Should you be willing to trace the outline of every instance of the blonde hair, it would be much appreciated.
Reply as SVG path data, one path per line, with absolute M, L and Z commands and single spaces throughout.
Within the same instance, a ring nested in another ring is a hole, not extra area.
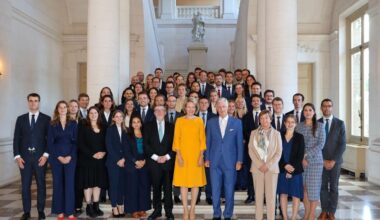
M 199 109 L 198 103 L 194 100 L 196 99 L 190 97 L 184 102 L 183 109 L 184 113 L 187 114 L 186 109 L 187 104 L 189 103 L 193 103 L 195 106 L 195 115 L 198 111 Z
M 235 100 L 235 104 L 239 101 L 241 101 L 242 99 L 243 103 L 243 108 L 242 111 L 243 109 L 243 114 L 244 116 L 247 112 L 247 107 L 245 99 L 242 97 L 237 97 Z M 240 111 L 238 110 L 240 109 L 236 109 L 236 112 Z

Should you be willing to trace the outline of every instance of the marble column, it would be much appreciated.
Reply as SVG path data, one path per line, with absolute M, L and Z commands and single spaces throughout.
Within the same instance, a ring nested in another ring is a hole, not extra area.
M 281 97 L 284 101 L 284 110 L 290 110 L 292 106 L 291 102 L 293 94 L 297 92 L 297 41 L 297 0 L 266 0 L 265 11 L 265 36 L 266 42 L 265 75 L 265 89 L 272 89 L 275 91 L 275 95 Z
M 120 0 L 92 0 L 88 2 L 88 41 L 87 86 L 87 92 L 90 97 L 90 103 L 94 105 L 98 100 L 100 89 L 105 86 L 110 87 L 114 94 L 115 101 L 118 101 L 119 82 L 119 78 L 120 34 Z
M 237 18 L 236 5 L 236 0 L 223 0 L 223 19 L 235 19 Z
M 257 0 L 257 42 L 256 55 L 257 53 L 256 60 L 256 66 L 257 74 L 256 72 L 257 80 L 263 85 L 261 86 L 265 86 L 266 82 L 265 78 L 266 74 L 266 69 L 265 71 L 266 65 L 266 58 L 265 60 L 266 54 L 266 33 L 265 18 L 266 0 Z
M 119 82 L 120 82 L 118 94 L 122 94 L 123 90 L 129 86 L 130 84 L 130 78 L 134 73 L 130 73 L 130 1 L 128 0 L 121 0 L 120 3 L 120 50 L 119 48 L 120 54 L 120 61 L 119 65 L 120 69 Z
M 369 65 L 369 112 L 369 148 L 367 152 L 367 175 L 369 182 L 376 183 L 374 184 L 380 185 L 380 173 L 377 168 L 380 167 L 380 131 L 378 127 L 380 123 L 380 115 L 378 114 L 380 111 L 380 86 L 379 88 L 380 80 L 380 10 L 380 2 L 377 0 L 370 0 L 368 5 L 370 10 L 368 10 L 370 23 L 369 60 L 370 64 Z
M 163 19 L 174 19 L 176 14 L 176 0 L 161 0 L 161 14 L 160 18 Z

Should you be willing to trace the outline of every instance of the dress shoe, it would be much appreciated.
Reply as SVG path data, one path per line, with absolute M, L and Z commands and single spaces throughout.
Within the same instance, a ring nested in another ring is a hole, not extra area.
M 211 220 L 221 220 L 221 217 L 213 217 L 213 219 Z
M 318 218 L 318 220 L 326 220 L 328 216 L 327 213 L 328 212 L 322 211 Z
M 248 196 L 246 200 L 244 202 L 245 204 L 249 204 L 253 203 L 254 199 L 252 198 L 254 197 Z
M 80 216 L 83 212 L 84 211 L 80 208 L 81 209 L 76 209 L 74 214 L 76 217 Z
M 152 214 L 148 217 L 148 220 L 154 220 L 162 216 L 161 210 L 154 210 Z
M 139 212 L 133 212 L 132 214 L 132 218 L 136 218 L 140 219 L 140 215 Z
M 86 209 L 86 215 L 92 218 L 98 217 L 97 216 L 94 211 L 94 208 L 92 204 L 87 204 Z
M 180 204 L 181 202 L 181 198 L 180 200 L 179 196 L 174 196 L 174 203 L 176 204 Z
M 212 199 L 210 198 L 206 198 L 206 202 L 210 205 L 212 205 Z
M 28 212 L 26 213 L 24 213 L 20 219 L 21 220 L 26 220 L 30 219 L 30 213 Z
M 335 215 L 331 213 L 328 213 L 328 217 L 327 215 L 328 220 L 335 220 Z
M 231 218 L 223 218 L 226 220 L 231 220 Z
M 45 213 L 42 211 L 41 213 L 39 210 L 38 215 L 38 220 L 41 220 L 46 219 Z
M 140 211 L 139 213 L 140 217 L 146 217 L 147 215 L 145 211 Z
M 99 206 L 99 202 L 95 202 L 93 203 L 93 207 L 94 213 L 98 216 L 103 216 L 104 214 L 105 213 L 101 210 L 100 210 Z
M 174 216 L 172 212 L 167 212 L 166 215 L 167 220 L 174 220 L 175 219 Z
M 63 215 L 58 215 L 57 218 L 57 220 L 64 220 L 64 215 L 62 214 Z

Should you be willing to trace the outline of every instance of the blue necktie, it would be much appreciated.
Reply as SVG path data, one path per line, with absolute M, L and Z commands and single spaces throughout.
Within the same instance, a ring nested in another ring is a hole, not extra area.
M 259 121 L 258 116 L 258 112 L 256 112 L 254 120 L 255 120 L 255 125 L 257 128 L 259 124 L 258 121 Z
M 206 123 L 206 116 L 205 118 L 206 114 L 206 113 L 203 112 L 202 115 L 202 119 L 205 126 Z
M 159 122 L 159 128 L 158 133 L 159 131 L 159 137 L 161 143 L 164 135 L 162 124 L 162 122 Z
M 329 119 L 326 119 L 325 128 L 326 140 L 327 142 L 327 136 L 329 132 Z
M 35 117 L 34 113 L 32 116 L 31 123 L 31 129 L 33 130 L 36 124 Z

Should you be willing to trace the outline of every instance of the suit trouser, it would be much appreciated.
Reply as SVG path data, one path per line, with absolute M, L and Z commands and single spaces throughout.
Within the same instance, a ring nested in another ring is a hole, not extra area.
M 22 194 L 23 210 L 25 213 L 30 212 L 31 208 L 31 189 L 32 179 L 33 175 L 35 175 L 37 186 L 37 207 L 38 211 L 43 212 L 45 207 L 46 193 L 46 185 L 45 181 L 46 167 L 46 163 L 42 168 L 38 164 L 39 157 L 35 154 L 31 154 L 24 158 L 23 159 L 25 160 L 24 169 L 20 169 L 22 188 Z
M 255 192 L 256 210 L 256 220 L 262 220 L 263 218 L 264 200 L 264 195 L 265 195 L 267 215 L 267 219 L 270 220 L 274 220 L 275 218 L 275 205 L 277 185 L 278 177 L 278 173 L 273 173 L 269 172 L 263 173 L 259 171 L 259 172 L 251 174 L 253 175 L 253 180 Z
M 162 211 L 162 205 L 161 198 L 162 190 L 163 188 L 164 196 L 164 206 L 165 212 L 172 212 L 173 207 L 172 192 L 172 187 L 173 171 L 171 170 L 166 170 L 156 165 L 156 167 L 150 167 L 150 171 L 153 190 L 153 208 L 158 211 Z
M 340 172 L 341 168 L 341 164 L 335 164 L 335 166 L 330 170 L 323 169 L 322 178 L 322 183 L 320 196 L 321 202 L 321 206 L 322 210 L 331 213 L 335 214 L 337 207 L 339 192 L 338 188 L 339 182 Z
M 224 189 L 225 199 L 226 203 L 225 205 L 225 209 L 223 214 L 224 218 L 231 218 L 233 214 L 234 204 L 234 191 L 236 180 L 236 169 L 228 169 L 222 161 L 220 164 L 210 167 L 210 173 L 212 188 L 213 210 L 214 210 L 213 217 L 221 217 L 221 202 L 220 198 L 222 193 L 222 189 Z
M 75 208 L 77 209 L 81 209 L 83 205 L 84 193 L 84 189 L 78 186 L 80 185 L 79 181 L 81 177 L 77 174 L 79 174 L 79 172 L 77 172 L 79 168 L 78 169 L 78 164 L 76 168 L 75 185 Z
M 254 188 L 251 174 L 250 170 L 252 161 L 248 153 L 248 148 L 249 147 L 245 146 L 245 149 L 243 161 L 243 165 L 241 171 L 243 178 L 246 180 L 247 194 L 248 197 L 254 197 Z
M 125 184 L 125 176 L 126 176 L 124 168 L 122 168 L 116 165 L 112 166 L 107 166 L 108 171 L 109 183 L 109 195 L 111 202 L 112 207 L 116 207 L 117 205 L 121 205 L 120 206 L 124 204 L 124 200 L 125 190 L 124 192 Z
M 76 161 L 72 161 L 68 164 L 62 164 L 58 162 L 51 163 L 52 168 L 53 184 L 53 192 L 52 209 L 52 213 L 59 214 L 63 213 L 69 216 L 70 215 L 74 214 L 75 198 L 75 173 Z

